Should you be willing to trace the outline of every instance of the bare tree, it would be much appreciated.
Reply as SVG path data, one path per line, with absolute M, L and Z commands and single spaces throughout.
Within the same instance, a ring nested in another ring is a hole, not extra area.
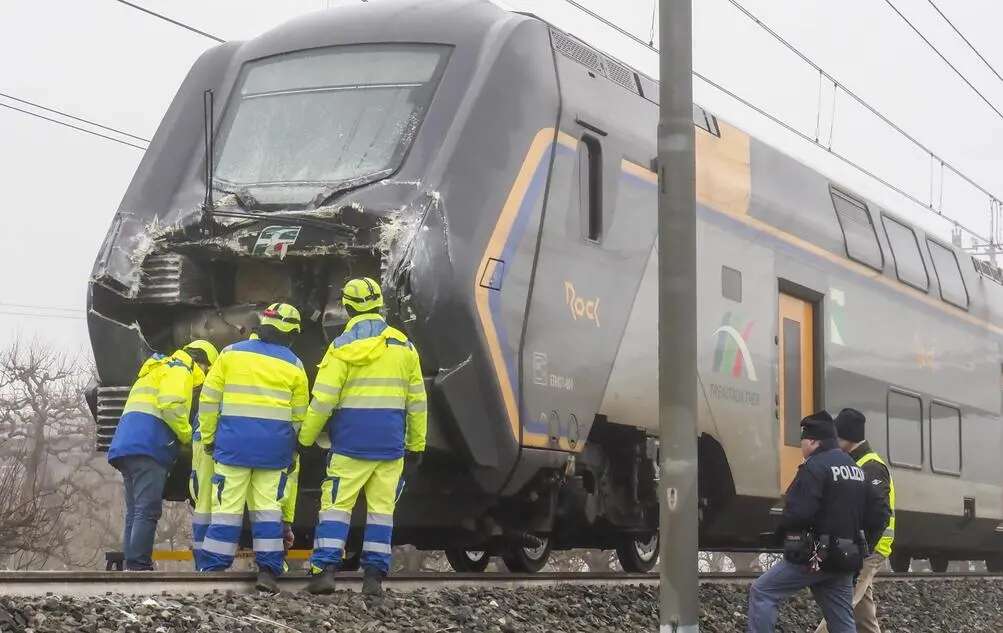
M 8 567 L 23 568 L 88 566 L 97 559 L 99 550 L 85 532 L 94 529 L 91 535 L 107 533 L 107 529 L 96 530 L 89 514 L 108 514 L 107 490 L 113 473 L 94 452 L 95 429 L 82 394 L 88 374 L 77 360 L 38 342 L 28 344 L 18 341 L 0 352 L 0 466 L 0 538 L 6 534 L 13 538 L 4 539 L 4 561 Z

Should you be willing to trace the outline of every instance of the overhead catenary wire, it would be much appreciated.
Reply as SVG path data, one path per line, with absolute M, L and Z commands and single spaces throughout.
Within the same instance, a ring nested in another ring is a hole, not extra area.
M 122 4 L 155 17 L 179 27 L 213 40 L 220 43 L 225 43 L 225 40 L 216 36 L 179 21 L 166 16 L 134 3 L 124 0 L 115 0 Z
M 145 151 L 147 147 L 138 145 L 127 141 L 78 126 L 33 112 L 4 103 L 0 103 L 0 107 L 2 107 L 44 120 L 59 125 L 81 132 L 102 138 L 141 150 Z
M 726 0 L 738 10 L 834 85 L 834 105 L 837 90 L 848 96 L 917 147 L 935 158 L 947 169 L 992 200 L 1000 200 L 998 196 L 949 163 L 854 92 L 752 13 L 736 0 Z M 895 185 L 859 164 L 831 149 L 831 129 L 828 148 L 804 133 L 701 74 L 695 71 L 694 75 L 709 85 L 813 144 L 824 149 L 843 162 L 924 208 L 958 225 L 977 239 L 986 240 L 983 236 L 957 222 Z M 659 48 L 651 44 L 612 21 L 572 0 L 563 0 L 574 7 L 636 43 L 656 53 L 660 52 Z
M 119 129 L 108 126 L 52 108 L 44 106 L 22 98 L 17 97 L 8 93 L 0 92 L 0 96 L 41 110 L 56 114 L 80 122 L 112 132 L 146 143 L 150 143 L 150 139 L 144 138 Z
M 1003 77 L 995 68 L 974 45 L 955 25 L 942 11 L 933 0 L 928 0 L 928 2 L 941 17 L 966 44 L 1000 81 L 1003 81 Z
M 953 64 L 946 57 L 890 0 L 884 0 L 887 5 L 927 44 L 956 75 L 991 109 L 1003 120 L 1003 113 L 993 104 L 988 99 L 982 92 L 978 90 L 966 76 Z

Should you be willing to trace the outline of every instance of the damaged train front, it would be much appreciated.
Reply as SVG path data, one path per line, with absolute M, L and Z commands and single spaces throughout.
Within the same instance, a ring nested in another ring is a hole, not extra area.
M 426 317 L 432 309 L 418 309 L 409 284 L 415 267 L 435 268 L 437 255 L 447 247 L 419 241 L 445 240 L 440 197 L 403 163 L 418 132 L 448 52 L 443 47 L 402 45 L 335 46 L 258 58 L 235 43 L 207 51 L 189 74 L 143 159 L 99 253 L 88 288 L 88 322 L 98 377 L 88 396 L 98 427 L 97 449 L 106 451 L 138 367 L 153 352 L 168 353 L 194 339 L 209 339 L 219 348 L 248 337 L 263 307 L 279 300 L 299 307 L 304 327 L 294 346 L 312 379 L 318 360 L 349 319 L 340 302 L 340 290 L 349 278 L 364 276 L 384 281 L 391 320 L 420 336 L 419 313 Z M 184 499 L 182 484 L 165 490 L 165 499 Z

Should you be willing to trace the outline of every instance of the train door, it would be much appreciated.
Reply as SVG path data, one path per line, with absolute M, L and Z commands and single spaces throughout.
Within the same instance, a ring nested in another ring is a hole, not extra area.
M 812 303 L 781 292 L 779 296 L 779 321 L 778 325 L 779 367 L 778 395 L 779 425 L 779 484 L 781 492 L 785 492 L 793 478 L 802 459 L 800 448 L 800 420 L 815 411 L 815 307 Z

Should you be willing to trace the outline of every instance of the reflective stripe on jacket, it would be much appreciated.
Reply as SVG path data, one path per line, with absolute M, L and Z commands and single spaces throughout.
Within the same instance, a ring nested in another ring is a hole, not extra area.
M 333 453 L 361 459 L 390 460 L 402 457 L 405 450 L 424 452 L 427 421 L 426 396 L 418 353 L 403 333 L 389 326 L 378 314 L 362 314 L 350 320 L 343 334 L 332 343 L 320 365 L 313 391 L 313 397 L 299 438 L 300 444 L 311 446 L 327 424 Z
M 304 417 L 309 397 L 308 382 L 302 363 L 291 350 L 284 346 L 263 341 L 252 335 L 251 339 L 234 344 L 224 349 L 205 379 L 199 401 L 199 428 L 203 444 L 215 443 L 214 460 L 225 465 L 269 469 L 285 469 L 291 464 L 297 430 Z
M 875 461 L 881 464 L 888 472 L 888 503 L 891 511 L 891 515 L 884 531 L 875 548 L 875 552 L 887 558 L 890 557 L 893 547 L 896 521 L 895 514 L 895 492 L 894 483 L 887 465 L 881 457 L 875 452 L 868 452 L 857 460 L 856 464 L 862 468 L 869 462 Z
M 193 389 L 203 378 L 202 371 L 185 351 L 179 350 L 170 356 L 156 355 L 147 360 L 141 368 L 127 400 L 108 451 L 108 460 L 137 455 L 149 456 L 168 468 L 172 465 L 177 456 L 179 445 L 191 443 L 192 431 L 189 418 L 192 402 Z

